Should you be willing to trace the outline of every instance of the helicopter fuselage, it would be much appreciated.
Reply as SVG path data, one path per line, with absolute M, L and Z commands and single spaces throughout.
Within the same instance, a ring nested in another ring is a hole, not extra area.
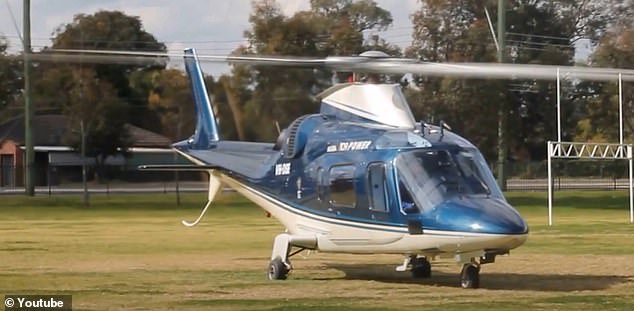
M 224 183 L 232 187 L 263 208 L 285 226 L 291 235 L 306 238 L 317 250 L 329 252 L 371 253 L 407 253 L 431 255 L 453 255 L 462 253 L 481 252 L 503 253 L 522 244 L 527 237 L 528 227 L 519 215 L 506 201 L 495 184 L 488 168 L 482 162 L 470 161 L 470 173 L 477 171 L 479 192 L 471 190 L 457 157 L 462 152 L 477 160 L 483 158 L 472 144 L 455 134 L 435 126 L 422 125 L 416 130 L 395 129 L 349 116 L 346 120 L 327 114 L 308 115 L 298 119 L 282 135 L 282 142 L 276 146 L 272 144 L 221 141 L 208 150 L 176 149 L 199 164 L 216 164 L 225 168 L 211 172 Z M 446 165 L 454 169 L 445 174 L 430 172 L 443 167 L 429 167 L 430 159 L 443 153 L 448 157 Z M 411 171 L 425 175 L 408 179 Z M 408 163 L 404 155 L 413 155 L 414 162 Z M 420 185 L 426 181 L 420 179 L 426 179 L 434 185 Z

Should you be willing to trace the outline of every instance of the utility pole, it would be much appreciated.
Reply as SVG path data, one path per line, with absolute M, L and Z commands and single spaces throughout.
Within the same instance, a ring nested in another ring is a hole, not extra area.
M 34 152 L 32 127 L 33 111 L 31 96 L 31 83 L 30 79 L 31 61 L 30 57 L 31 49 L 30 11 L 30 0 L 23 0 L 23 42 L 24 64 L 24 99 L 25 147 L 25 194 L 28 196 L 34 196 L 35 193 L 34 188 Z
M 505 102 L 505 98 L 500 98 L 498 110 L 498 141 L 497 178 L 498 183 L 502 191 L 506 191 L 506 178 L 505 171 L 506 151 L 505 130 L 507 115 L 507 106 Z M 505 38 L 506 28 L 506 0 L 498 0 L 498 15 L 497 32 L 499 48 L 497 52 L 497 58 L 499 63 L 505 63 L 506 42 Z
M 80 122 L 81 147 L 82 174 L 83 194 L 83 203 L 84 207 L 89 207 L 89 193 L 87 187 L 87 179 L 86 156 L 86 139 L 84 121 L 82 116 L 82 120 Z M 83 90 L 79 91 L 83 93 Z
M 81 106 L 80 134 L 81 147 L 80 154 L 81 152 L 82 172 L 82 176 L 83 194 L 82 199 L 84 207 L 89 207 L 90 203 L 89 198 L 89 193 L 87 183 L 87 176 L 86 153 L 86 132 L 84 119 L 86 115 L 86 105 L 84 101 L 83 95 L 84 91 L 83 74 L 83 62 L 79 62 L 79 75 L 80 79 L 79 84 L 79 98 Z M 84 49 L 83 43 L 84 39 L 83 37 L 83 33 L 80 28 L 80 39 L 81 49 Z

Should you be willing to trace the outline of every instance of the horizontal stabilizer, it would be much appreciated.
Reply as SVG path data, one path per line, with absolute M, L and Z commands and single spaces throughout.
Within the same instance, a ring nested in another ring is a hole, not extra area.
M 205 171 L 217 169 L 221 169 L 221 167 L 213 165 L 141 165 L 137 168 L 140 170 L 149 171 Z

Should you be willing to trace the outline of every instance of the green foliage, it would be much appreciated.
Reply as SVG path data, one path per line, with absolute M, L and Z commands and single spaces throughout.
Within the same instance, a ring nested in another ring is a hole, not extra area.
M 168 69 L 155 72 L 151 77 L 151 89 L 148 96 L 149 106 L 152 111 L 156 112 L 160 119 L 163 134 L 174 140 L 182 139 L 194 132 L 195 118 L 195 114 L 191 91 L 188 80 L 183 71 L 174 69 Z
M 207 82 L 207 87 L 213 95 L 213 100 L 215 112 L 222 117 L 218 120 L 223 139 L 246 140 L 246 129 L 252 127 L 245 123 L 245 117 L 244 115 L 245 105 L 249 100 L 252 93 L 243 86 L 248 82 L 247 80 L 246 67 L 234 68 L 234 75 L 223 75 L 218 79 L 217 83 L 211 83 Z
M 81 134 L 81 128 L 83 124 L 85 139 L 85 151 L 87 156 L 96 158 L 98 167 L 102 168 L 106 158 L 121 153 L 125 153 L 127 149 L 132 143 L 126 127 L 128 110 L 126 104 L 117 96 L 116 91 L 109 83 L 99 80 L 95 72 L 91 69 L 76 69 L 72 71 L 74 84 L 70 87 L 68 102 L 64 108 L 66 113 L 71 119 L 70 127 L 66 132 L 65 141 L 77 150 L 81 150 L 82 141 Z
M 17 56 L 7 54 L 8 42 L 3 36 L 0 36 L 0 116 L 3 109 L 16 102 L 22 86 L 21 75 L 21 68 L 19 60 Z
M 276 1 L 257 1 L 253 3 L 253 12 L 250 17 L 252 28 L 245 33 L 250 46 L 240 48 L 236 53 L 252 53 L 270 55 L 282 55 L 324 57 L 330 55 L 356 55 L 369 48 L 375 48 L 379 50 L 396 51 L 395 47 L 377 37 L 371 41 L 365 42 L 362 31 L 372 29 L 377 30 L 384 29 L 392 23 L 391 14 L 377 5 L 374 1 L 326 0 L 327 1 L 313 0 L 310 10 L 298 12 L 289 17 L 283 15 Z M 317 111 L 318 106 L 314 96 L 332 83 L 333 72 L 318 69 L 314 70 L 264 67 L 254 67 L 251 73 L 238 66 L 234 71 L 233 89 L 240 95 L 235 98 L 247 98 L 246 103 L 233 105 L 232 112 L 240 111 L 242 123 L 250 125 L 244 132 L 244 137 L 250 139 L 272 141 L 278 136 L 275 124 L 285 127 L 300 115 Z
M 86 140 L 86 154 L 96 157 L 100 168 L 107 157 L 125 152 L 132 143 L 125 125 L 129 122 L 154 130 L 159 130 L 161 125 L 148 108 L 148 95 L 153 86 L 151 79 L 156 70 L 161 70 L 161 66 L 86 64 L 70 65 L 45 63 L 40 65 L 34 76 L 34 83 L 36 91 L 36 102 L 40 108 L 44 105 L 59 110 L 71 118 L 71 124 L 66 139 L 67 143 L 79 150 L 81 145 L 80 124 L 84 123 Z M 81 49 L 137 50 L 148 51 L 165 51 L 165 46 L 144 30 L 139 18 L 126 15 L 118 11 L 99 11 L 91 15 L 81 14 L 76 15 L 71 23 L 60 26 L 54 34 L 52 48 Z
M 496 139 L 492 125 L 496 124 L 499 102 L 505 99 L 503 84 L 498 81 L 474 80 L 459 80 L 440 78 L 416 77 L 418 88 L 406 90 L 415 116 L 431 123 L 437 123 L 442 120 L 452 126 L 453 130 L 465 136 L 479 146 L 489 146 L 482 149 L 487 158 L 491 158 L 494 154 L 493 146 Z M 489 62 L 495 60 L 495 48 L 492 43 L 484 15 L 484 2 L 454 0 L 445 2 L 437 1 L 422 1 L 420 10 L 413 15 L 414 36 L 412 44 L 406 51 L 406 55 L 426 61 L 443 62 Z
M 95 49 L 156 52 L 166 51 L 165 45 L 157 41 L 154 36 L 144 30 L 139 17 L 128 16 L 119 11 L 99 11 L 91 15 L 81 14 L 76 15 L 71 23 L 59 27 L 54 34 L 53 43 L 53 48 L 72 49 Z M 140 69 L 139 65 L 109 65 L 94 65 L 95 70 L 100 79 L 105 79 L 115 87 L 121 96 L 127 96 L 129 92 L 128 74 Z
M 521 160 L 542 160 L 545 156 L 544 148 L 546 141 L 556 139 L 556 85 L 554 81 L 537 81 L 529 80 L 495 81 L 479 80 L 457 81 L 449 79 L 417 77 L 418 88 L 407 92 L 416 116 L 435 123 L 442 119 L 453 126 L 456 131 L 480 146 L 488 159 L 496 158 L 497 115 L 500 110 L 509 118 L 504 126 L 510 157 Z M 572 65 L 575 52 L 574 43 L 579 36 L 603 32 L 608 18 L 605 8 L 598 11 L 598 1 L 531 1 L 517 0 L 509 2 L 507 14 L 507 61 L 515 63 L 527 63 Z M 414 29 L 412 46 L 407 49 L 407 55 L 427 61 L 442 62 L 496 62 L 496 52 L 484 12 L 485 6 L 495 17 L 497 1 L 471 1 L 465 0 L 437 1 L 421 1 L 421 7 L 412 17 Z M 577 95 L 565 91 L 562 100 L 562 120 L 564 129 L 574 129 L 578 119 Z M 571 140 L 574 132 L 569 130 L 563 133 L 562 139 Z M 575 87 L 572 83 L 564 80 L 561 87 L 565 90 Z
M 580 88 L 584 91 L 583 101 L 579 104 L 584 116 L 577 124 L 576 139 L 600 142 L 619 142 L 619 93 L 618 82 L 593 83 L 583 83 Z M 616 27 L 606 33 L 602 38 L 599 45 L 591 57 L 592 63 L 598 66 L 634 69 L 634 22 L 630 24 Z M 631 143 L 634 139 L 634 83 L 625 81 L 622 85 L 623 99 L 624 138 Z
M 70 115 L 75 129 L 80 119 L 84 119 L 94 138 L 120 144 L 124 150 L 127 139 L 120 123 L 126 121 L 180 140 L 193 132 L 194 116 L 189 86 L 183 72 L 157 66 L 84 64 L 74 65 L 39 63 L 33 73 L 34 101 L 38 109 L 60 111 Z M 496 158 L 497 120 L 500 109 L 509 117 L 505 128 L 510 157 L 519 160 L 542 160 L 545 156 L 545 141 L 556 138 L 556 84 L 551 81 L 514 80 L 508 81 L 475 79 L 469 80 L 415 77 L 416 86 L 405 90 L 415 116 L 433 124 L 443 120 L 457 132 L 477 144 L 489 160 Z M 596 47 L 589 63 L 596 66 L 634 68 L 634 24 L 634 7 L 622 0 L 512 0 L 507 6 L 507 62 L 573 65 L 576 41 L 588 37 Z M 252 26 L 244 34 L 249 43 L 233 53 L 315 57 L 356 55 L 366 50 L 380 50 L 396 56 L 401 55 L 400 48 L 378 36 L 366 36 L 375 31 L 386 30 L 392 23 L 391 13 L 372 0 L 311 0 L 309 9 L 285 17 L 275 0 L 253 1 L 253 10 L 249 20 Z M 330 71 L 256 66 L 234 66 L 231 74 L 216 79 L 206 77 L 219 122 L 222 137 L 226 139 L 273 141 L 278 136 L 276 123 L 284 128 L 299 115 L 315 112 L 319 106 L 315 95 L 336 81 L 344 81 L 350 73 L 334 73 Z M 411 45 L 403 54 L 426 61 L 449 62 L 496 62 L 496 51 L 484 13 L 486 7 L 495 21 L 497 0 L 422 0 L 416 13 L 411 16 L 414 31 Z M 139 51 L 165 51 L 165 46 L 144 29 L 140 19 L 117 11 L 100 11 L 93 14 L 80 14 L 54 32 L 53 48 L 113 49 Z M 564 81 L 562 101 L 564 140 L 616 141 L 618 137 L 618 89 L 616 83 Z M 6 54 L 7 42 L 0 39 L 0 106 L 6 116 L 8 105 L 19 104 L 21 91 L 20 57 Z M 634 139 L 633 83 L 623 83 L 626 140 Z M 117 132 L 123 135 L 116 139 L 109 138 Z M 84 111 L 86 104 L 94 111 Z M 94 131 L 105 131 L 101 137 Z M 114 146 L 101 146 L 112 151 Z M 97 98 L 103 96 L 103 106 Z

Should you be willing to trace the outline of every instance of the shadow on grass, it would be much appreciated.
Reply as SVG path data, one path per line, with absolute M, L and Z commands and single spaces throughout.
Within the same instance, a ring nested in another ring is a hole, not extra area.
M 565 274 L 559 275 L 545 275 L 526 273 L 488 273 L 484 270 L 480 275 L 480 288 L 492 290 L 524 290 L 537 291 L 568 292 L 586 290 L 603 290 L 619 284 L 634 282 L 634 278 L 623 276 L 591 275 L 569 275 Z M 455 273 L 446 273 L 432 270 L 432 278 L 420 279 L 413 278 L 409 272 L 396 272 L 393 267 L 380 264 L 328 264 L 330 268 L 339 270 L 346 274 L 342 277 L 325 278 L 321 280 L 336 279 L 364 280 L 388 283 L 415 284 L 448 287 L 460 287 L 460 273 L 458 268 Z

